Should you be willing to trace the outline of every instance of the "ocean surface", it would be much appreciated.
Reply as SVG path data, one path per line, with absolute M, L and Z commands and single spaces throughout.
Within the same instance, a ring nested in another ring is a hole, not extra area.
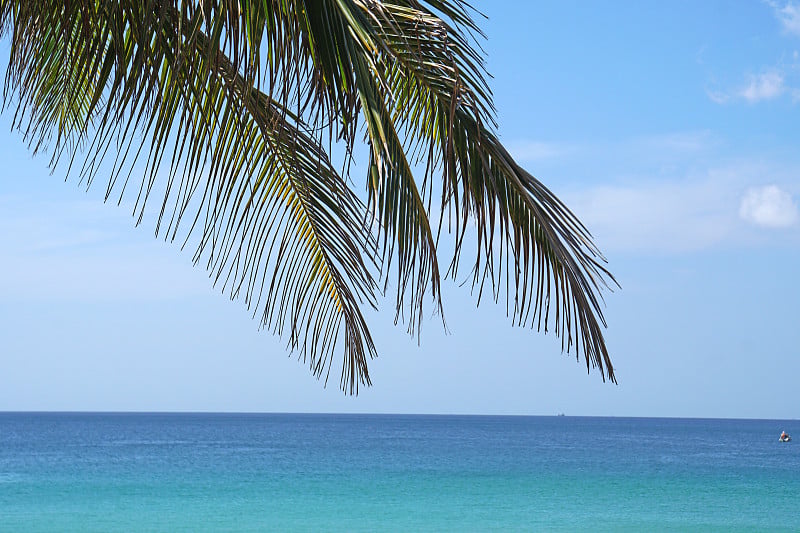
M 0 531 L 577 531 L 705 531 L 800 530 L 800 421 L 543 417 L 271 414 L 134 414 L 0 413 Z M 784 444 L 777 442 L 781 430 L 797 434 L 798 441 Z

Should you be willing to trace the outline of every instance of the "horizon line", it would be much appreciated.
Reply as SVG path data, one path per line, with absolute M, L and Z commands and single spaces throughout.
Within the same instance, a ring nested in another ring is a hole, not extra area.
M 94 410 L 0 410 L 0 415 L 17 414 L 111 415 L 295 415 L 348 416 L 444 417 L 452 417 L 543 418 L 602 418 L 625 419 L 659 419 L 682 420 L 738 420 L 779 421 L 797 421 L 799 418 L 768 418 L 734 417 L 684 416 L 585 415 L 571 415 L 563 413 L 549 414 L 491 414 L 469 413 L 419 413 L 387 412 L 339 412 L 283 411 L 219 411 L 197 410 L 175 410 L 153 411 L 127 410 L 110 411 Z

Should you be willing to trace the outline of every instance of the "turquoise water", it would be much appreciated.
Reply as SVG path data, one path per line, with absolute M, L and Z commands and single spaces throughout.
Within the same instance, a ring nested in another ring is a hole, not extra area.
M 68 414 L 0 413 L 0 531 L 319 531 L 434 530 L 449 531 L 524 530 L 566 531 L 727 530 L 800 529 L 800 423 L 796 421 L 531 417 L 245 414 Z M 799 439 L 784 445 L 776 439 L 783 428 Z

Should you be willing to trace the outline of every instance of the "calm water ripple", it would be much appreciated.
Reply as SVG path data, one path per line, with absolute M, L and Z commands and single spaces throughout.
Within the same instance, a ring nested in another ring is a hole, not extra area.
M 800 434 L 797 421 L 522 417 L 249 414 L 98 414 L 0 413 L 0 531 L 122 531 L 281 530 L 320 531 L 433 530 L 444 531 L 529 530 L 756 530 L 776 527 L 800 531 L 797 497 L 800 492 L 800 445 L 778 443 L 780 430 Z

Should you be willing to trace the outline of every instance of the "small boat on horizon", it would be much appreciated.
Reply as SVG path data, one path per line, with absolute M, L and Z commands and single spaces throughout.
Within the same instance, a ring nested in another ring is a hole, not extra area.
M 781 442 L 790 442 L 791 440 L 791 436 L 790 436 L 784 431 L 783 430 L 779 438 L 780 443 Z

